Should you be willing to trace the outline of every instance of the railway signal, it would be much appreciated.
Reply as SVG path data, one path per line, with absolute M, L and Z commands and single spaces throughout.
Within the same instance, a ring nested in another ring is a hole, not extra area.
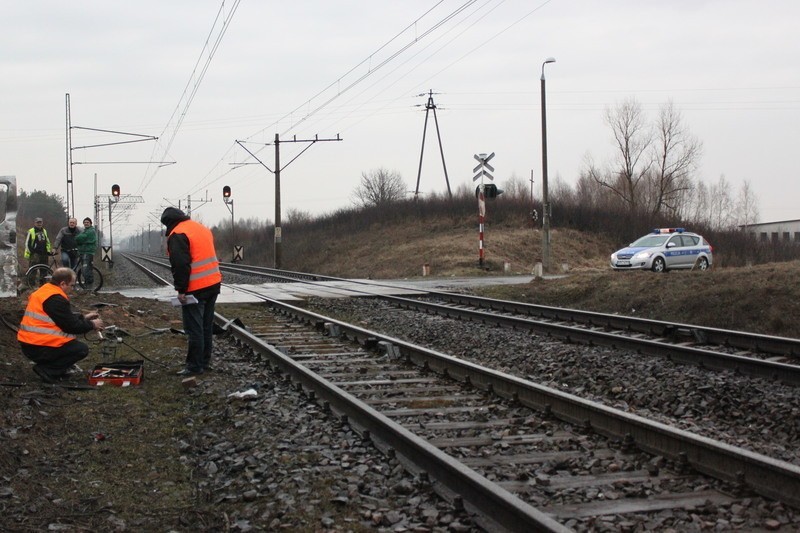
M 233 248 L 232 262 L 236 263 L 242 260 L 243 252 L 243 247 L 235 245 L 235 232 L 234 209 L 234 201 L 231 196 L 232 192 L 230 186 L 225 185 L 223 188 L 223 200 L 231 215 L 231 240 Z

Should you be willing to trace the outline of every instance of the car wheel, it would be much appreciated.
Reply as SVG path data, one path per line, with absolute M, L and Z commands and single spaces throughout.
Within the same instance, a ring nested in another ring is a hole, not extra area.
M 666 267 L 664 259 L 661 257 L 656 257 L 653 262 L 652 267 L 652 271 L 655 272 L 666 272 Z
M 707 259 L 708 258 L 702 257 L 698 260 L 698 263 L 697 268 L 702 271 L 706 271 L 709 267 L 709 263 Z

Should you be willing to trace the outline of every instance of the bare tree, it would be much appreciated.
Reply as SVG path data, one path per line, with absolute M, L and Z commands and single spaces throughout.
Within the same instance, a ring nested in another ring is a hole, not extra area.
M 516 173 L 512 173 L 511 177 L 504 181 L 501 188 L 503 191 L 503 196 L 508 199 L 519 200 L 526 200 L 530 198 L 529 183 L 525 180 L 519 177 Z
M 353 200 L 355 204 L 363 207 L 374 206 L 380 206 L 400 201 L 404 198 L 407 190 L 406 185 L 399 173 L 382 168 L 370 171 L 369 173 L 362 172 L 361 181 L 359 185 L 353 192 Z
M 577 205 L 592 208 L 600 208 L 609 209 L 618 208 L 620 204 L 619 197 L 603 186 L 596 180 L 592 176 L 588 171 L 583 171 L 575 186 L 575 195 Z
M 461 199 L 474 197 L 474 186 L 468 183 L 462 182 L 456 186 L 453 192 L 453 199 Z
M 552 204 L 562 207 L 572 206 L 577 205 L 576 200 L 576 194 L 571 186 L 563 180 L 560 174 L 557 173 L 549 189 L 549 198 Z
M 652 143 L 653 136 L 645 121 L 640 104 L 634 98 L 630 98 L 614 109 L 606 109 L 606 122 L 611 128 L 617 152 L 616 160 L 608 170 L 597 169 L 589 158 L 588 175 L 601 185 L 607 188 L 622 200 L 633 213 L 640 209 L 639 195 L 639 185 L 649 171 L 652 164 L 649 149 Z
M 698 180 L 695 185 L 692 193 L 689 198 L 685 201 L 682 210 L 682 219 L 689 220 L 699 223 L 709 223 L 708 217 L 709 201 L 709 192 L 708 188 L 703 181 Z
M 661 107 L 660 114 L 656 128 L 656 138 L 653 144 L 653 161 L 652 170 L 648 177 L 650 184 L 651 212 L 654 216 L 666 210 L 674 214 L 680 212 L 680 201 L 685 198 L 685 193 L 692 190 L 692 174 L 696 168 L 698 159 L 702 152 L 702 143 L 688 133 L 683 124 L 680 112 L 675 109 L 673 102 L 669 101 Z
M 311 222 L 315 219 L 310 212 L 306 211 L 296 208 L 289 208 L 284 218 L 284 222 L 288 225 L 288 224 L 297 225 Z
M 749 181 L 745 180 L 739 192 L 736 208 L 736 225 L 747 226 L 756 223 L 759 218 L 758 200 L 757 196 L 753 191 Z
M 680 113 L 670 100 L 661 107 L 659 116 L 653 127 L 649 127 L 640 104 L 631 97 L 616 107 L 606 111 L 606 121 L 611 128 L 615 143 L 616 153 L 608 168 L 597 168 L 591 158 L 587 156 L 585 175 L 616 196 L 631 213 L 638 214 L 648 213 L 652 218 L 664 213 L 679 218 L 695 206 L 690 206 L 694 185 L 693 176 L 702 153 L 702 145 L 685 127 Z
M 708 190 L 708 200 L 706 218 L 707 223 L 713 228 L 719 230 L 731 229 L 735 225 L 734 210 L 734 203 L 730 191 L 730 185 L 724 175 L 720 175 L 718 182 L 710 186 Z

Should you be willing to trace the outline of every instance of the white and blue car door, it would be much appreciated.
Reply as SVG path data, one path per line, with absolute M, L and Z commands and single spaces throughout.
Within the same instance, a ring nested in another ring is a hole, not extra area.
M 686 263 L 687 268 L 691 268 L 694 264 L 698 257 L 700 253 L 700 248 L 698 245 L 700 240 L 699 237 L 687 235 L 683 235 L 682 238 L 684 242 L 685 248 L 687 250 Z
M 681 263 L 685 259 L 682 255 L 683 251 L 681 236 L 676 234 L 671 237 L 666 243 L 664 255 L 667 268 L 670 269 L 680 267 Z

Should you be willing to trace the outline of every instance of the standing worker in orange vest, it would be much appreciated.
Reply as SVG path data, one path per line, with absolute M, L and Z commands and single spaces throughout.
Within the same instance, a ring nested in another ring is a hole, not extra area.
M 36 363 L 32 369 L 44 382 L 53 383 L 66 375 L 76 362 L 85 358 L 89 352 L 88 346 L 76 339 L 76 335 L 103 329 L 103 322 L 95 311 L 84 315 L 72 311 L 67 293 L 73 288 L 76 280 L 76 273 L 68 267 L 61 267 L 54 271 L 50 281 L 31 294 L 17 335 L 23 354 Z
M 184 329 L 188 337 L 188 348 L 185 368 L 177 374 L 185 377 L 209 371 L 213 344 L 213 325 L 216 299 L 220 292 L 222 278 L 211 231 L 200 223 L 193 221 L 179 209 L 169 207 L 163 211 L 160 221 L 166 226 L 167 246 L 175 289 L 178 293 L 177 297 L 181 305 Z

